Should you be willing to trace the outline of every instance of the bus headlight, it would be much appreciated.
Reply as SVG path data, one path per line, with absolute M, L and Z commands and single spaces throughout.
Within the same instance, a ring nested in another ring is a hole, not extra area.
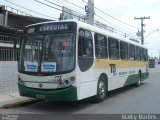
M 72 77 L 68 77 L 67 79 L 60 79 L 57 87 L 59 88 L 68 87 L 72 85 L 75 80 L 75 77 L 74 76 L 70 76 Z
M 70 79 L 70 81 L 74 82 L 75 81 L 75 77 L 73 76 L 71 76 Z
M 64 82 L 67 86 L 69 84 L 69 80 L 64 80 Z

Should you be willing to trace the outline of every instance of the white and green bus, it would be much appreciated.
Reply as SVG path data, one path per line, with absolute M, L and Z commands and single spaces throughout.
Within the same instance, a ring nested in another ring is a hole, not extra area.
M 146 48 L 140 44 L 127 39 L 119 37 L 114 34 L 90 25 L 77 21 L 61 21 L 57 22 L 50 22 L 40 23 L 32 25 L 26 27 L 24 36 L 22 41 L 19 61 L 18 68 L 19 73 L 18 78 L 18 86 L 20 95 L 40 99 L 44 99 L 56 101 L 75 101 L 87 98 L 93 96 L 97 102 L 101 102 L 106 98 L 107 92 L 122 87 L 133 84 L 139 86 L 144 79 L 148 78 L 149 75 L 148 70 L 148 62 L 147 58 L 148 54 Z

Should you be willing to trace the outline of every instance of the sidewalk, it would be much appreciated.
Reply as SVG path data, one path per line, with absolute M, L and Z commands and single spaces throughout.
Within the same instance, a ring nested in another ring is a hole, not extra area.
M 0 95 L 0 108 L 5 108 L 3 107 L 7 108 L 8 107 L 9 109 L 10 105 L 12 107 L 13 106 L 17 106 L 15 105 L 21 104 L 25 102 L 33 101 L 34 99 L 29 98 L 25 97 L 21 97 L 18 92 L 13 92 L 15 93 L 1 94 Z

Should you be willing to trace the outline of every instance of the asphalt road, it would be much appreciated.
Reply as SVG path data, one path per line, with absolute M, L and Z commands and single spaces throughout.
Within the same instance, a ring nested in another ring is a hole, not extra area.
M 149 69 L 150 73 L 150 77 L 142 83 L 140 87 L 137 87 L 131 86 L 123 88 L 110 92 L 104 102 L 96 104 L 92 100 L 88 99 L 76 102 L 71 102 L 73 103 L 67 102 L 50 102 L 46 101 L 21 107 L 9 109 L 0 109 L 0 113 L 24 114 L 30 114 L 28 113 L 35 114 L 85 114 L 125 114 L 129 113 L 133 114 L 135 113 L 140 114 L 145 113 L 149 114 L 156 113 L 160 113 L 160 65 L 157 65 L 156 68 Z

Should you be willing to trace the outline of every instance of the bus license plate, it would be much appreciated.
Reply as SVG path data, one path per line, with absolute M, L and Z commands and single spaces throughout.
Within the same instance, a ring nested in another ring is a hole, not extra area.
M 45 99 L 47 98 L 43 95 L 36 95 L 36 98 L 39 99 Z

